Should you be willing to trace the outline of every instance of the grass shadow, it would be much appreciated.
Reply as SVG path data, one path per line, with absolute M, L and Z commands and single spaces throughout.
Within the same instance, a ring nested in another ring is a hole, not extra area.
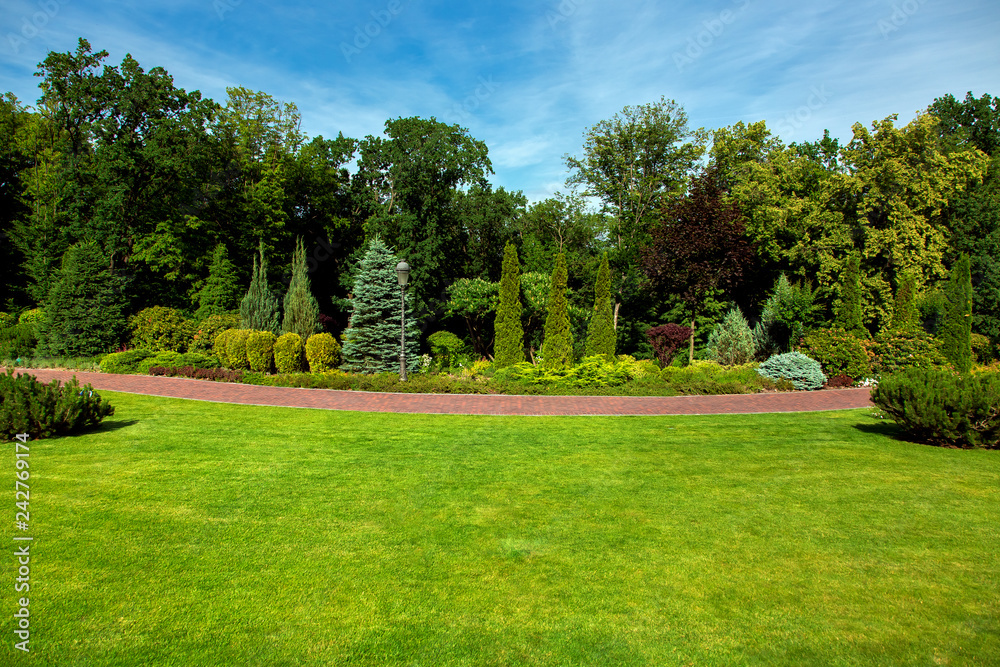
M 87 432 L 91 433 L 100 433 L 116 431 L 128 427 L 138 424 L 140 420 L 136 420 L 115 420 L 104 422 Z

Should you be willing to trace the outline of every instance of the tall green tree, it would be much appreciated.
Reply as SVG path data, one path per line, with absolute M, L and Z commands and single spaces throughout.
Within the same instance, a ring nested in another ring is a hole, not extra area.
M 595 301 L 588 329 L 586 355 L 604 355 L 613 356 L 615 352 L 616 341 L 613 320 L 610 273 L 606 252 L 602 256 L 595 283 Z
M 865 336 L 869 335 L 867 330 L 864 326 L 862 292 L 860 270 L 860 253 L 856 251 L 847 256 L 840 283 L 840 304 L 837 315 L 837 323 L 847 332 Z
M 524 361 L 524 333 L 521 319 L 522 311 L 520 296 L 521 287 L 520 268 L 516 246 L 509 242 L 505 246 L 497 314 L 495 319 L 494 352 L 494 361 L 497 368 L 507 367 Z
M 573 344 L 566 290 L 568 277 L 564 253 L 557 253 L 551 278 L 542 348 L 543 365 L 555 368 L 570 366 L 573 364 Z
M 320 331 L 319 312 L 318 302 L 312 294 L 309 280 L 304 243 L 300 236 L 297 240 L 292 262 L 292 276 L 288 291 L 284 299 L 282 333 L 296 332 L 304 341 L 311 335 Z
M 250 286 L 240 305 L 240 328 L 279 333 L 279 307 L 277 298 L 270 288 L 267 275 L 268 270 L 263 241 L 259 243 L 258 256 L 254 259 L 253 272 Z
M 239 290 L 235 267 L 228 258 L 228 253 L 225 245 L 220 243 L 214 250 L 208 276 L 196 297 L 197 308 L 194 319 L 201 321 L 212 315 L 221 314 L 231 311 L 236 308 L 239 302 Z
M 400 372 L 399 356 L 401 347 L 402 316 L 401 301 L 396 269 L 398 259 L 381 238 L 377 236 L 370 241 L 356 272 L 352 299 L 353 307 L 349 324 L 343 335 L 343 368 L 348 371 L 366 373 Z M 412 311 L 411 300 L 407 298 L 406 327 L 406 363 L 408 372 L 415 372 L 420 366 L 419 345 L 420 333 Z
M 971 266 L 969 256 L 963 254 L 952 268 L 949 277 L 946 295 L 947 299 L 944 326 L 941 336 L 942 340 L 942 351 L 958 372 L 967 373 L 971 370 L 972 356 L 971 338 L 972 312 L 972 301 Z

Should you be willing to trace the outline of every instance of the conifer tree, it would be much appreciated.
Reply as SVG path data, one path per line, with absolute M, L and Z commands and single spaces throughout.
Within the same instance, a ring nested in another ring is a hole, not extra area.
M 292 262 L 292 275 L 288 291 L 285 296 L 283 305 L 284 317 L 282 325 L 282 333 L 296 332 L 304 342 L 309 336 L 320 331 L 318 303 L 311 292 L 303 240 L 300 236 L 297 240 Z
M 352 298 L 353 307 L 348 327 L 344 332 L 342 354 L 344 361 L 341 367 L 349 372 L 375 373 L 399 371 L 401 320 L 400 290 L 396 271 L 397 257 L 377 235 L 370 241 L 355 276 Z M 412 298 L 407 298 L 406 323 L 406 364 L 408 372 L 416 372 L 420 366 L 419 345 L 419 330 L 412 312 Z
M 734 306 L 725 317 L 715 328 L 710 335 L 707 346 L 712 359 L 724 365 L 735 365 L 748 363 L 753 360 L 756 350 L 756 344 L 753 332 L 738 306 Z
M 596 355 L 606 355 L 611 356 L 615 355 L 616 337 L 613 320 L 610 274 L 607 253 L 603 253 L 595 284 L 595 302 L 588 329 L 586 352 L 587 356 Z
M 225 245 L 220 243 L 215 248 L 209 271 L 209 275 L 197 296 L 198 307 L 195 316 L 195 320 L 202 321 L 212 315 L 224 314 L 234 309 L 238 302 L 238 284 L 234 265 L 229 261 Z
M 550 367 L 565 367 L 573 364 L 573 348 L 566 292 L 568 276 L 564 252 L 556 254 L 555 265 L 551 279 L 542 349 L 543 365 Z
M 498 369 L 525 361 L 524 348 L 524 333 L 521 319 L 522 307 L 520 296 L 521 285 L 519 261 L 516 248 L 513 243 L 508 242 L 505 247 L 502 268 L 499 302 L 495 323 L 494 364 Z
M 916 279 L 913 273 L 909 271 L 905 271 L 900 274 L 898 287 L 896 292 L 892 319 L 891 324 L 892 329 L 910 331 L 915 329 L 918 321 L 918 312 L 916 304 Z
M 255 258 L 252 278 L 250 286 L 240 305 L 240 312 L 241 328 L 250 330 L 279 332 L 279 309 L 277 297 L 270 290 L 267 279 L 267 264 L 265 259 L 263 241 L 259 247 L 259 261 Z
M 971 262 L 968 254 L 962 254 L 951 270 L 946 293 L 947 298 L 944 327 L 941 337 L 943 342 L 942 351 L 958 372 L 967 374 L 971 369 L 972 357 L 971 338 L 972 306 Z
M 863 324 L 863 316 L 860 277 L 860 253 L 852 252 L 848 258 L 842 278 L 840 287 L 841 297 L 841 305 L 838 313 L 837 322 L 848 332 L 868 336 L 868 333 Z

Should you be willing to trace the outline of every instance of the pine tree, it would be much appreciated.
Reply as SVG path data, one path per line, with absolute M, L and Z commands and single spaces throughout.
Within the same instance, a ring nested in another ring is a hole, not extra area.
M 552 273 L 542 348 L 543 365 L 550 367 L 563 367 L 573 365 L 573 348 L 566 292 L 568 277 L 565 255 L 561 252 L 556 255 L 555 266 Z
M 708 348 L 713 359 L 723 365 L 735 365 L 748 363 L 753 360 L 756 350 L 754 334 L 739 307 L 733 307 L 723 319 L 713 330 L 708 341 Z
M 944 327 L 941 337 L 943 342 L 942 351 L 958 372 L 967 373 L 971 370 L 972 358 L 971 337 L 972 303 L 971 264 L 968 254 L 962 254 L 950 273 L 946 294 L 947 298 Z
M 352 298 L 353 308 L 348 327 L 343 336 L 343 369 L 351 372 L 374 373 L 399 371 L 401 321 L 400 289 L 396 271 L 397 259 L 388 246 L 377 235 L 370 242 L 356 274 Z M 407 299 L 406 323 L 406 360 L 408 372 L 416 372 L 420 365 L 419 348 L 419 330 L 411 308 L 412 299 Z
M 595 302 L 588 329 L 586 352 L 587 356 L 596 355 L 604 355 L 611 356 L 615 355 L 616 337 L 613 320 L 610 274 L 607 253 L 602 256 L 595 284 Z
M 510 241 L 505 246 L 498 307 L 495 322 L 494 361 L 497 369 L 525 361 L 524 348 L 524 333 L 521 319 L 522 309 L 520 298 L 521 283 L 519 262 L 516 247 Z
M 894 309 L 891 324 L 892 329 L 899 330 L 911 331 L 916 329 L 918 318 L 918 312 L 916 304 L 916 279 L 913 273 L 909 271 L 905 271 L 900 274 L 898 287 L 895 298 Z
M 848 259 L 842 278 L 840 287 L 841 297 L 841 305 L 836 322 L 849 333 L 860 334 L 867 337 L 868 333 L 863 324 L 863 316 L 860 277 L 860 253 L 852 252 Z
M 267 279 L 267 264 L 265 259 L 263 241 L 259 247 L 259 261 L 255 258 L 252 278 L 250 286 L 240 305 L 240 312 L 241 328 L 259 331 L 271 331 L 277 334 L 279 330 L 279 309 L 277 297 L 270 290 Z
M 238 284 L 234 265 L 229 261 L 225 245 L 220 243 L 215 248 L 207 279 L 197 296 L 198 309 L 195 314 L 196 321 L 202 321 L 212 315 L 224 314 L 234 309 L 238 302 Z
M 304 342 L 311 335 L 320 331 L 318 303 L 311 292 L 304 244 L 300 236 L 297 240 L 292 262 L 292 276 L 288 291 L 285 296 L 283 305 L 284 317 L 282 325 L 282 333 L 294 332 L 298 334 Z
M 38 352 L 50 356 L 92 356 L 111 351 L 120 344 L 128 328 L 125 316 L 125 300 L 120 279 L 108 272 L 106 259 L 100 247 L 95 242 L 80 242 L 70 247 L 63 256 L 60 269 L 44 302 L 44 319 L 40 322 Z

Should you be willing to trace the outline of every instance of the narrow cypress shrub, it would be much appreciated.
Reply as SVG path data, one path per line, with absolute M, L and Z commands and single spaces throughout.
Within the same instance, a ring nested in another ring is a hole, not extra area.
M 568 277 L 565 255 L 561 252 L 556 255 L 555 264 L 551 278 L 542 350 L 543 365 L 552 368 L 571 366 L 573 362 L 573 347 L 566 292 Z
M 265 259 L 263 241 L 259 247 L 259 260 L 255 258 L 252 278 L 250 286 L 240 305 L 240 328 L 253 330 L 278 332 L 279 326 L 278 300 L 270 290 L 267 279 L 267 264 Z
M 295 332 L 304 340 L 321 329 L 319 321 L 319 308 L 318 303 L 311 292 L 304 244 L 300 236 L 296 243 L 296 248 L 293 254 L 291 282 L 283 304 L 284 316 L 282 327 L 282 333 Z
M 916 278 L 911 271 L 903 271 L 899 277 L 899 283 L 895 297 L 893 314 L 890 327 L 894 330 L 901 330 L 908 331 L 917 329 L 918 313 L 916 302 Z
M 842 277 L 840 288 L 841 304 L 837 319 L 838 324 L 849 333 L 868 335 L 863 323 L 863 310 L 860 277 L 860 254 L 855 251 L 849 255 Z
M 955 264 L 950 274 L 946 296 L 947 300 L 944 327 L 941 335 L 942 341 L 942 350 L 945 356 L 959 373 L 967 373 L 971 370 L 972 358 L 971 336 L 972 312 L 972 299 L 971 266 L 969 256 L 964 253 Z
M 239 290 L 235 267 L 229 259 L 225 245 L 220 243 L 215 247 L 207 279 L 197 295 L 197 301 L 198 307 L 195 314 L 195 320 L 201 321 L 211 316 L 224 314 L 236 307 L 239 301 Z
M 495 322 L 494 362 L 496 368 L 501 368 L 525 361 L 523 324 L 521 320 L 522 308 L 520 297 L 521 284 L 519 263 L 516 248 L 513 243 L 508 242 L 505 246 L 499 300 Z
M 586 356 L 601 355 L 611 356 L 615 355 L 616 337 L 614 329 L 610 274 L 607 253 L 603 253 L 595 284 L 595 302 L 589 325 L 586 349 Z

